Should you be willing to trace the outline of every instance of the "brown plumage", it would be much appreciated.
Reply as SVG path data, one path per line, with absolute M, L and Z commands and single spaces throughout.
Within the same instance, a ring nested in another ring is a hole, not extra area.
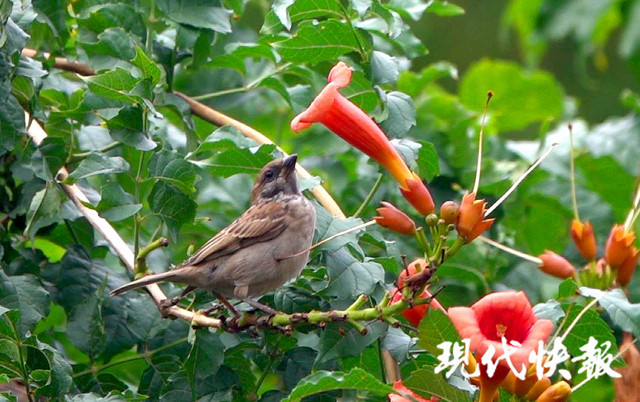
M 250 298 L 260 296 L 277 288 L 298 275 L 307 262 L 309 252 L 298 254 L 311 246 L 315 225 L 315 211 L 311 202 L 302 195 L 298 188 L 295 170 L 296 154 L 286 158 L 272 161 L 262 169 L 253 188 L 251 206 L 238 218 L 203 245 L 196 253 L 174 269 L 163 273 L 146 276 L 112 291 L 110 295 L 115 296 L 127 291 L 161 281 L 180 282 L 188 285 L 181 297 L 198 287 L 210 291 L 224 302 L 224 298 L 238 298 L 256 305 Z M 175 298 L 166 305 L 176 304 L 180 298 Z

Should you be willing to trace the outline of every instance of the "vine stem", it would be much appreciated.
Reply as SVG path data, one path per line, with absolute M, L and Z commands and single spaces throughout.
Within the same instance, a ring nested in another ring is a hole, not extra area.
M 484 216 L 486 217 L 492 213 L 496 209 L 500 206 L 502 202 L 511 195 L 511 194 L 521 183 L 538 165 L 542 163 L 546 158 L 553 150 L 558 144 L 554 142 L 521 176 L 515 181 L 512 185 L 491 207 L 487 209 Z
M 363 213 L 366 207 L 370 202 L 379 188 L 382 182 L 384 176 L 381 172 L 376 180 L 372 188 L 362 203 L 353 215 L 352 217 L 357 218 Z
M 492 91 L 487 92 L 487 99 L 484 107 L 483 114 L 479 136 L 478 155 L 477 159 L 476 174 L 474 182 L 473 191 L 471 191 L 476 195 L 479 187 L 481 171 L 482 160 L 483 146 L 483 139 L 485 126 L 488 107 L 490 101 L 493 95 Z
M 576 220 L 580 221 L 577 200 L 576 184 L 575 169 L 575 156 L 574 143 L 573 128 L 571 122 L 568 126 L 570 141 L 570 177 L 571 189 L 572 205 L 574 216 Z

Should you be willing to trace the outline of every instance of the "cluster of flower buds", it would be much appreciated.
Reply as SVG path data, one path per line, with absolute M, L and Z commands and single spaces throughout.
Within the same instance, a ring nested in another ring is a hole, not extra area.
M 614 276 L 619 287 L 626 287 L 630 282 L 638 262 L 640 251 L 634 246 L 635 238 L 634 232 L 622 225 L 613 225 L 605 247 L 604 258 L 597 260 L 597 245 L 592 225 L 588 221 L 584 223 L 576 219 L 571 224 L 571 236 L 579 252 L 588 262 L 585 268 L 580 271 L 581 280 L 586 284 L 594 287 L 607 288 L 611 286 Z M 578 273 L 575 267 L 565 258 L 547 249 L 542 255 L 538 256 L 542 263 L 539 267 L 545 273 L 561 278 L 576 278 Z
M 566 382 L 561 380 L 554 384 L 552 384 L 550 379 L 544 375 L 540 380 L 535 371 L 535 365 L 531 365 L 522 380 L 516 377 L 512 370 L 503 381 L 500 386 L 508 393 L 516 396 L 520 399 L 539 402 L 561 402 L 566 401 L 571 393 L 571 386 Z

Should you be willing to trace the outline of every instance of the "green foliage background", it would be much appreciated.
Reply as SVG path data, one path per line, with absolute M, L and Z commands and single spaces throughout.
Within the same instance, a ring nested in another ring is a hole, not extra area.
M 427 395 L 437 389 L 446 400 L 470 400 L 469 386 L 454 386 L 433 374 L 433 347 L 442 318 L 430 316 L 421 323 L 420 333 L 369 322 L 366 337 L 335 324 L 324 329 L 299 327 L 290 338 L 267 331 L 257 336 L 191 330 L 186 322 L 163 320 L 149 297 L 141 292 L 110 299 L 108 291 L 130 280 L 122 264 L 66 197 L 54 179 L 64 164 L 92 204 L 136 250 L 163 234 L 172 244 L 148 256 L 150 270 L 162 271 L 186 258 L 188 246 L 201 244 L 245 210 L 255 172 L 279 153 L 274 146 L 255 144 L 230 127 L 216 127 L 194 115 L 174 91 L 181 91 L 263 132 L 288 152 L 298 152 L 300 163 L 317 176 L 302 183 L 305 189 L 322 182 L 349 216 L 357 210 L 378 177 L 380 168 L 319 125 L 297 136 L 288 129 L 291 118 L 307 106 L 325 82 L 330 67 L 340 58 L 355 69 L 353 83 L 342 92 L 376 119 L 415 171 L 428 181 L 436 201 L 457 200 L 473 183 L 481 114 L 488 90 L 495 92 L 489 112 L 480 194 L 492 204 L 551 142 L 561 144 L 498 210 L 489 237 L 534 255 L 550 248 L 578 264 L 584 263 L 569 239 L 571 212 L 567 121 L 573 121 L 577 155 L 579 213 L 594 224 L 601 252 L 611 224 L 625 219 L 635 189 L 640 151 L 640 101 L 632 89 L 638 84 L 640 52 L 640 0 L 515 0 L 465 9 L 448 1 L 394 0 L 295 0 L 141 0 L 130 2 L 99 0 L 0 0 L 0 276 L 0 383 L 20 377 L 37 396 L 77 400 L 123 399 L 204 400 L 295 400 L 311 394 L 314 400 L 333 400 L 338 397 L 382 400 L 388 391 L 379 352 L 388 348 L 400 363 L 406 384 Z M 300 278 L 262 300 L 281 310 L 291 312 L 347 307 L 361 292 L 379 300 L 401 270 L 401 255 L 418 256 L 417 244 L 374 227 L 316 250 Z M 491 290 L 524 289 L 534 304 L 556 297 L 562 303 L 546 307 L 564 314 L 578 301 L 530 264 L 476 242 L 466 247 L 438 271 L 437 282 L 448 286 L 438 299 L 446 306 L 469 305 Z M 619 340 L 620 328 L 639 334 L 638 306 L 630 306 L 626 327 L 609 315 L 587 314 L 566 341 L 575 345 L 595 332 L 601 340 Z M 360 218 L 339 222 L 318 205 L 317 241 L 372 217 L 381 199 L 411 210 L 387 176 Z M 88 78 L 54 68 L 52 58 L 19 56 L 25 47 L 79 61 L 98 73 Z M 37 148 L 25 134 L 24 110 L 42 123 L 49 137 Z M 581 393 L 607 400 L 614 396 L 610 379 L 599 379 L 582 388 Z M 511 41 L 489 49 L 461 40 L 468 31 L 481 43 L 497 44 L 496 30 Z M 640 301 L 637 275 L 629 288 L 631 301 Z M 484 12 L 498 22 L 482 36 Z M 202 306 L 211 298 L 199 292 L 189 306 Z M 169 296 L 179 293 L 178 286 L 162 285 Z

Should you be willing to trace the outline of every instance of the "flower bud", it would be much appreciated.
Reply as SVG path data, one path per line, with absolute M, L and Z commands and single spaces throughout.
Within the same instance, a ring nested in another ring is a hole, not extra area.
M 559 381 L 559 382 L 546 389 L 536 400 L 536 402 L 562 402 L 566 401 L 571 393 L 571 387 L 567 382 L 563 381 Z
M 571 225 L 571 235 L 581 255 L 586 259 L 590 261 L 595 259 L 597 251 L 596 242 L 592 226 L 589 221 L 584 224 L 578 220 L 574 219 Z
M 610 234 L 605 247 L 605 259 L 609 265 L 615 268 L 620 267 L 630 254 L 632 246 L 635 241 L 635 235 L 633 231 L 628 230 L 622 225 L 614 225 L 611 230 Z
M 375 217 L 374 218 L 377 224 L 381 226 L 401 234 L 410 235 L 414 234 L 416 229 L 415 224 L 411 218 L 392 204 L 383 201 L 381 206 L 377 210 L 380 215 Z
M 402 186 L 401 185 L 400 190 L 404 198 L 407 199 L 416 210 L 421 214 L 425 216 L 431 213 L 435 210 L 435 205 L 432 197 L 428 189 L 417 174 L 412 172 L 414 179 L 407 179 L 405 182 L 407 189 Z
M 549 388 L 551 384 L 551 380 L 547 377 L 544 377 L 539 380 L 537 380 L 531 388 L 526 395 L 526 400 L 534 400 L 538 398 L 545 390 Z M 533 376 L 533 378 L 537 378 L 537 376 Z
M 476 193 L 466 193 L 463 197 L 459 210 L 459 214 L 456 223 L 456 228 L 459 235 L 468 243 L 470 242 L 487 230 L 492 226 L 494 219 L 490 219 L 484 220 L 484 216 L 486 209 L 486 200 L 476 200 Z
M 452 201 L 446 201 L 441 205 L 440 210 L 440 217 L 448 224 L 455 224 L 457 220 L 459 213 L 459 206 L 456 202 Z
M 619 286 L 626 287 L 631 281 L 634 272 L 638 262 L 640 251 L 632 246 L 629 254 L 622 264 L 617 270 L 616 277 L 616 281 Z
M 438 224 L 439 220 L 438 216 L 435 214 L 431 213 L 426 216 L 425 221 L 427 225 L 427 226 L 432 227 L 436 226 Z
M 545 250 L 543 254 L 539 256 L 543 264 L 539 266 L 540 270 L 550 275 L 565 279 L 568 278 L 575 277 L 576 273 L 575 267 L 567 260 L 563 257 L 549 250 Z

